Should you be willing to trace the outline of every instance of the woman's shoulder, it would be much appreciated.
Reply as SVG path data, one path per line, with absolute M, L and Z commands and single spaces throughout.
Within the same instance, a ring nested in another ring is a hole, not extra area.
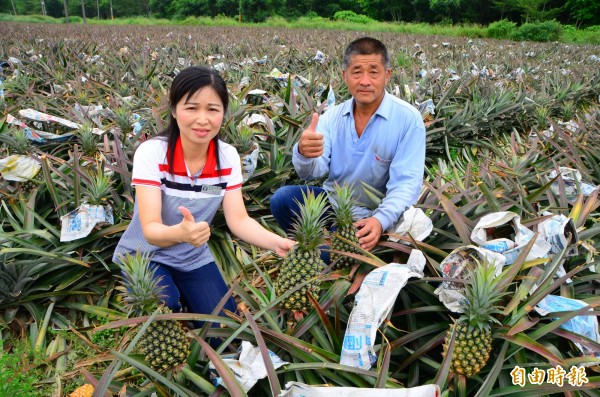
M 157 154 L 163 154 L 167 149 L 168 144 L 166 138 L 162 137 L 153 137 L 139 144 L 136 150 L 136 154 L 139 153 L 146 155 Z
M 219 149 L 220 153 L 227 157 L 233 156 L 234 158 L 237 157 L 239 158 L 239 155 L 237 151 L 234 146 L 221 140 L 218 141 Z

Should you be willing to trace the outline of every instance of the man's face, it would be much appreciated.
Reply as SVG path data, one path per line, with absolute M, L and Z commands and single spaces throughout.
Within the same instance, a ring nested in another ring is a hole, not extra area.
M 350 58 L 349 66 L 342 73 L 343 78 L 347 86 L 350 93 L 358 106 L 362 106 L 379 105 L 384 95 L 385 86 L 389 80 L 390 74 L 390 69 L 386 69 L 381 54 L 373 54 L 369 55 L 355 55 Z

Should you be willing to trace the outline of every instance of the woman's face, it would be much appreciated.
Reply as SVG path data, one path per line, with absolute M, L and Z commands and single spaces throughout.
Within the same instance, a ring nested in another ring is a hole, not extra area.
M 185 95 L 176 105 L 173 111 L 173 115 L 178 125 L 183 145 L 201 145 L 199 146 L 207 145 L 218 133 L 221 127 L 224 115 L 224 106 L 219 96 L 212 87 L 208 86 L 193 93 L 189 98 Z

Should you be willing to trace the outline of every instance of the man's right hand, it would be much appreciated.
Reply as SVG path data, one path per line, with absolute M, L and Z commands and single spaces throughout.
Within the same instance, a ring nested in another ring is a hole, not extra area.
M 324 143 L 323 134 L 318 133 L 316 129 L 319 117 L 318 113 L 313 113 L 311 123 L 302 133 L 299 143 L 298 148 L 299 153 L 305 157 L 310 158 L 314 158 L 318 157 L 322 155 L 324 151 Z
M 183 242 L 186 242 L 196 247 L 200 247 L 209 240 L 211 234 L 210 232 L 210 228 L 207 222 L 196 222 L 190 211 L 185 207 L 181 206 L 177 208 L 183 214 L 183 219 L 180 226 L 183 236 Z

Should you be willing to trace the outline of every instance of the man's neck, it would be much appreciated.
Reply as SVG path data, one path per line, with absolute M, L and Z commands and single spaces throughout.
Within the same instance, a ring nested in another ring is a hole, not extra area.
M 366 105 L 362 105 L 355 100 L 354 99 L 354 104 L 353 109 L 355 118 L 357 115 L 362 118 L 370 118 L 374 114 L 375 114 L 382 102 L 385 96 L 385 92 L 384 95 L 376 102 Z

